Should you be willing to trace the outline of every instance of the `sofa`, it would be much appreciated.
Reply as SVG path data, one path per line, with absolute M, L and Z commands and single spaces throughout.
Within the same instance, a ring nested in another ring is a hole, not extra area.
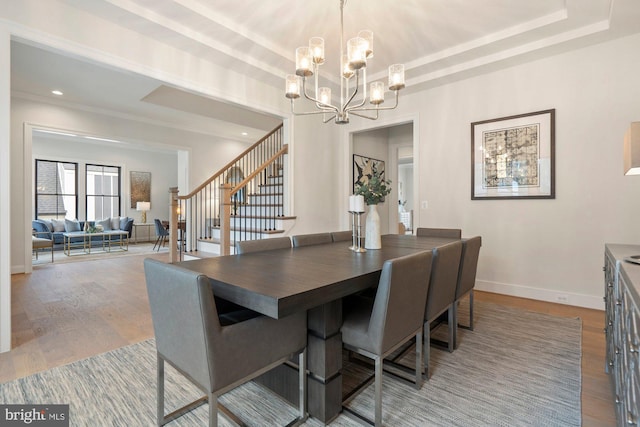
M 53 240 L 53 246 L 54 250 L 58 250 L 63 249 L 63 234 L 66 232 L 80 231 L 84 230 L 85 221 L 73 220 L 66 219 L 62 220 L 50 220 L 36 219 L 32 221 L 32 228 L 37 233 L 38 237 L 48 238 Z M 88 221 L 88 227 L 94 227 L 101 226 L 105 231 L 112 230 L 119 230 L 128 232 L 129 239 L 132 232 L 134 219 L 127 217 L 113 217 L 102 220 L 94 221 Z M 96 236 L 91 239 L 98 244 L 102 244 L 102 237 Z M 71 242 L 77 242 L 82 241 L 82 237 L 72 238 Z M 112 241 L 118 241 L 121 236 L 113 236 Z

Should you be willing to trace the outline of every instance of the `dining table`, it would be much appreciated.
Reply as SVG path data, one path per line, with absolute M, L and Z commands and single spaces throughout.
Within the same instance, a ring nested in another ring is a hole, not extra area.
M 420 237 L 412 235 L 383 235 L 381 249 L 354 252 L 349 247 L 351 242 L 338 242 L 177 262 L 176 265 L 208 276 L 215 295 L 275 319 L 282 318 L 298 311 L 307 310 L 308 391 L 308 414 L 327 424 L 338 416 L 342 409 L 342 342 L 340 330 L 342 323 L 342 298 L 378 285 L 383 264 L 387 260 L 435 248 L 457 240 L 449 238 Z M 258 381 L 297 405 L 299 386 L 296 368 L 284 364 L 260 377 Z

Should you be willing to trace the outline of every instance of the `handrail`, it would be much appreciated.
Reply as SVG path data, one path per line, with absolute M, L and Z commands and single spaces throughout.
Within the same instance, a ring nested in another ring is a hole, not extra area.
M 285 171 L 282 159 L 288 152 L 288 145 L 283 143 L 283 126 L 280 125 L 243 152 L 187 195 L 175 195 L 176 206 L 174 214 L 185 222 L 181 229 L 179 245 L 181 251 L 198 251 L 198 241 L 216 240 L 215 235 L 219 235 L 221 253 L 229 253 L 231 241 L 261 238 L 259 232 L 275 232 L 278 219 L 284 216 L 284 180 L 280 178 Z
M 288 145 L 284 145 L 282 149 L 280 150 L 269 159 L 267 160 L 250 174 L 242 181 L 234 186 L 230 193 L 231 196 L 235 194 L 257 176 L 261 172 L 276 161 L 279 157 L 283 155 L 288 153 Z
M 283 124 L 282 123 L 258 141 L 244 151 L 235 158 L 229 162 L 207 180 L 205 181 L 199 186 L 188 194 L 183 196 L 178 196 L 179 199 L 187 199 L 193 197 L 197 193 L 203 189 L 230 168 L 236 163 L 262 143 L 283 127 Z

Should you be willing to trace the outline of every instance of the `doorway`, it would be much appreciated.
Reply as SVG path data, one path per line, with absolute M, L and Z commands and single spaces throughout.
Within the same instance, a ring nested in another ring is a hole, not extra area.
M 391 180 L 391 192 L 386 198 L 385 202 L 378 205 L 378 212 L 380 216 L 381 234 L 413 233 L 415 220 L 414 215 L 415 193 L 416 189 L 414 171 L 414 121 L 352 133 L 351 172 L 353 181 L 354 161 L 354 156 L 366 157 L 380 162 L 384 162 L 385 178 Z

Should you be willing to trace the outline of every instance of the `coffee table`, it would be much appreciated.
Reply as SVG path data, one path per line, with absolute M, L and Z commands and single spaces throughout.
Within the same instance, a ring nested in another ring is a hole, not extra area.
M 71 249 L 82 249 L 82 253 L 73 254 L 73 255 L 88 254 L 92 254 L 92 244 L 100 242 L 102 244 L 97 247 L 93 247 L 95 253 L 97 248 L 99 252 L 110 252 L 114 249 L 120 251 L 128 251 L 129 239 L 128 232 L 121 230 L 109 230 L 107 231 L 90 233 L 83 231 L 63 233 L 63 246 L 65 255 L 72 256 Z M 119 239 L 114 239 L 117 235 Z M 101 239 L 94 239 L 97 237 Z

